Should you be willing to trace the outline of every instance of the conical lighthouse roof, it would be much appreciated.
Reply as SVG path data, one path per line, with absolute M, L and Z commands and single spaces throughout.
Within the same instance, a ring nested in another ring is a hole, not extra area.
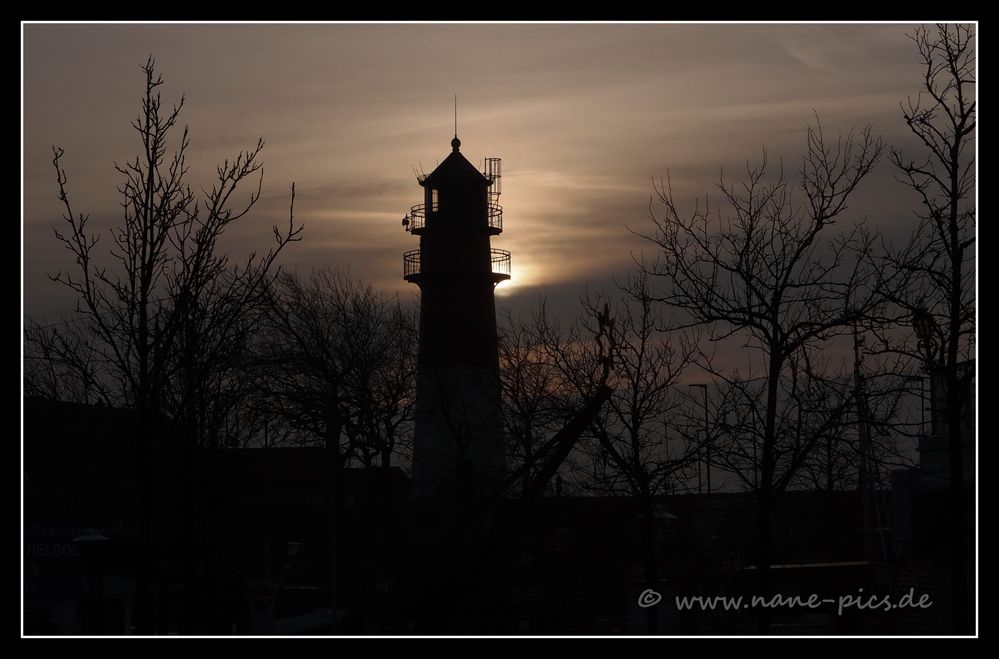
M 454 184 L 461 184 L 476 183 L 486 187 L 492 183 L 470 162 L 459 152 L 460 141 L 456 136 L 451 143 L 453 150 L 422 183 L 423 187 L 429 185 L 435 188 L 449 187 Z

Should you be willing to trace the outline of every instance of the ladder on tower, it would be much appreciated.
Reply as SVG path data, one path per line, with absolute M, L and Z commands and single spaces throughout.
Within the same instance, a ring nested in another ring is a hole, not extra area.
M 501 159 L 497 157 L 490 157 L 485 159 L 485 166 L 483 174 L 492 184 L 489 189 L 489 200 L 491 204 L 498 203 L 498 199 L 501 192 Z
M 501 159 L 497 157 L 485 158 L 484 168 L 482 173 L 491 184 L 488 189 L 488 195 L 487 202 L 488 208 L 487 213 L 489 226 L 494 235 L 503 231 L 502 220 L 503 211 L 502 207 L 499 203 L 499 197 L 501 193 Z

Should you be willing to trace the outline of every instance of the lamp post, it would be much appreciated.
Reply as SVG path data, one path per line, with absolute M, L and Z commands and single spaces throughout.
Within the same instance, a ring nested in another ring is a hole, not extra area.
M 917 309 L 912 314 L 911 323 L 918 340 L 917 345 L 923 361 L 923 369 L 931 381 L 931 399 L 930 404 L 931 408 L 936 406 L 932 379 L 936 365 L 936 342 L 934 337 L 937 330 L 937 325 L 932 315 L 924 309 Z M 925 397 L 921 405 L 924 409 L 922 414 L 923 424 L 922 433 L 926 435 L 925 420 Z M 937 425 L 934 423 L 931 430 L 935 435 Z M 923 386 L 921 383 L 921 393 Z
M 926 436 L 926 419 L 925 414 L 926 410 L 925 393 L 925 377 L 917 375 L 906 376 L 906 381 L 913 382 L 919 381 L 920 387 L 920 396 L 921 418 L 920 434 L 924 437 Z
M 711 460 L 710 445 L 708 425 L 708 411 L 707 388 L 707 384 L 690 384 L 689 387 L 694 388 L 702 388 L 704 396 L 704 437 L 707 493 L 711 494 Z

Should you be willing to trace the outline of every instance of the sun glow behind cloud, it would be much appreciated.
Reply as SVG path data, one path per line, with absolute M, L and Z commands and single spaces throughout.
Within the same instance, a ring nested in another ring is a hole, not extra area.
M 496 288 L 505 305 L 549 289 L 609 283 L 609 275 L 630 270 L 634 253 L 649 247 L 627 230 L 646 231 L 651 179 L 669 170 L 678 198 L 691 203 L 712 190 L 722 164 L 735 172 L 766 145 L 774 163 L 782 155 L 792 173 L 814 110 L 832 132 L 870 122 L 894 144 L 905 140 L 896 102 L 915 89 L 920 78 L 903 25 L 797 25 L 27 25 L 24 43 L 25 312 L 51 316 L 65 307 L 44 275 L 69 265 L 50 235 L 60 216 L 51 170 L 50 144 L 64 145 L 74 205 L 108 225 L 118 212 L 112 161 L 128 159 L 138 144 L 127 126 L 137 110 L 140 62 L 152 51 L 165 77 L 163 96 L 168 102 L 187 94 L 183 120 L 191 126 L 194 187 L 209 181 L 215 163 L 266 137 L 264 194 L 253 220 L 226 236 L 234 255 L 267 248 L 270 224 L 287 221 L 289 184 L 297 183 L 296 217 L 306 225 L 305 238 L 282 255 L 283 266 L 301 271 L 328 265 L 345 268 L 379 287 L 412 295 L 416 288 L 402 280 L 401 254 L 418 245 L 398 221 L 421 196 L 412 168 L 429 172 L 450 151 L 453 94 L 458 93 L 462 152 L 477 166 L 486 155 L 503 158 L 504 232 L 492 245 L 512 252 L 512 279 Z M 870 194 L 853 205 L 887 222 L 907 215 L 906 205 Z
M 511 279 L 500 282 L 495 289 L 496 295 L 500 297 L 508 297 L 516 293 L 517 289 L 535 287 L 543 284 L 547 279 L 542 265 L 530 262 L 522 262 L 518 259 L 511 262 Z

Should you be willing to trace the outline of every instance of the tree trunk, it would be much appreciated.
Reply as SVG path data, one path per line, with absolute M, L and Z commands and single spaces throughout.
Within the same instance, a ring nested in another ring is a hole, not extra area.
M 780 369 L 782 361 L 776 348 L 771 351 L 769 362 L 767 404 L 760 470 L 760 480 L 757 492 L 757 551 L 756 562 L 758 595 L 769 599 L 771 588 L 772 532 L 773 488 L 774 480 L 774 451 L 776 440 L 776 419 Z M 761 607 L 758 613 L 758 632 L 765 634 L 770 632 L 770 618 L 768 609 Z

